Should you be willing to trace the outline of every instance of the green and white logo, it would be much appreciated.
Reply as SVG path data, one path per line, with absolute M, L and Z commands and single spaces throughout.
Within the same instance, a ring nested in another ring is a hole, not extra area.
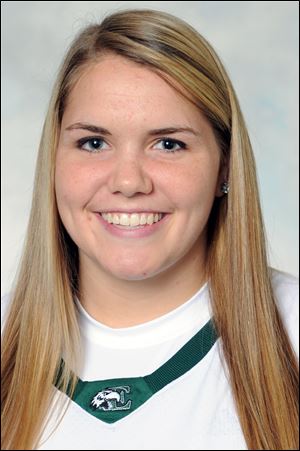
M 210 319 L 191 339 L 168 360 L 160 367 L 156 369 L 153 373 L 139 377 L 131 377 L 100 380 L 84 381 L 79 378 L 74 392 L 71 394 L 68 388 L 66 393 L 74 402 L 88 413 L 98 419 L 107 423 L 114 423 L 129 415 L 145 403 L 156 393 L 176 379 L 183 375 L 201 361 L 204 356 L 208 353 L 218 338 L 213 319 Z M 55 386 L 61 391 L 60 372 L 55 382 Z M 62 358 L 61 363 L 61 371 L 65 363 Z
M 131 392 L 130 386 L 124 386 L 110 387 L 98 392 L 93 398 L 90 403 L 91 407 L 96 410 L 111 411 L 126 410 L 130 409 L 132 401 L 131 399 L 126 400 L 126 396 Z

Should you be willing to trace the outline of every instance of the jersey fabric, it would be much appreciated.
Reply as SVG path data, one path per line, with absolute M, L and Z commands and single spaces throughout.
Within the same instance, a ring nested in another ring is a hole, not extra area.
M 225 363 L 221 352 L 220 339 L 213 335 L 212 318 L 208 284 L 204 284 L 195 295 L 179 307 L 159 318 L 137 326 L 119 329 L 108 327 L 91 318 L 76 299 L 83 346 L 84 364 L 79 377 L 82 383 L 82 397 L 88 399 L 89 409 L 84 408 L 84 403 L 71 401 L 65 415 L 57 428 L 52 432 L 59 410 L 51 412 L 51 420 L 47 426 L 38 449 L 43 450 L 210 450 L 243 450 L 247 448 L 236 412 Z M 277 304 L 293 346 L 298 355 L 299 316 L 298 303 L 299 294 L 298 281 L 295 277 L 272 269 L 272 282 Z M 143 399 L 144 384 L 137 385 L 141 399 L 134 411 L 128 411 L 130 396 L 128 387 L 132 381 L 148 379 L 144 376 L 161 373 L 173 361 L 180 362 L 182 374 L 173 374 Z M 189 347 L 197 337 L 201 339 L 202 354 L 190 364 L 185 348 L 195 353 L 194 348 Z M 57 396 L 62 393 L 55 388 Z

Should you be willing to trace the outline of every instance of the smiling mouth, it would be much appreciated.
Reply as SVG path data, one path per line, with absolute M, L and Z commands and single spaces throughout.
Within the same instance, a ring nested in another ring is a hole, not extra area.
M 122 213 L 115 212 L 109 213 L 100 213 L 101 217 L 107 222 L 114 225 L 118 226 L 121 228 L 125 227 L 128 228 L 139 228 L 151 225 L 160 221 L 165 215 L 165 213 Z

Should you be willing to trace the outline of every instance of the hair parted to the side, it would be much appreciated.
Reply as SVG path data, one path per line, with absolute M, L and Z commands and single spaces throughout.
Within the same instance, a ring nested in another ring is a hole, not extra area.
M 169 14 L 148 10 L 128 10 L 109 15 L 100 24 L 90 25 L 77 36 L 67 54 L 57 78 L 44 127 L 38 156 L 33 201 L 25 246 L 14 291 L 11 296 L 11 307 L 5 326 L 2 345 L 2 450 L 36 449 L 54 399 L 53 383 L 58 375 L 60 360 L 64 354 L 65 365 L 60 375 L 62 388 L 74 387 L 76 383 L 75 371 L 80 362 L 79 332 L 74 297 L 78 289 L 78 251 L 62 225 L 56 206 L 54 179 L 56 151 L 61 121 L 70 91 L 87 66 L 96 62 L 105 52 L 113 52 L 155 71 L 199 107 L 211 123 L 222 152 L 222 163 L 228 167 L 229 195 L 216 199 L 209 221 L 208 270 L 215 322 L 219 333 L 239 418 L 248 448 L 259 450 L 298 449 L 298 371 L 296 359 L 278 313 L 272 291 L 266 253 L 266 245 L 258 192 L 254 159 L 246 128 L 234 90 L 222 64 L 209 43 L 190 26 Z

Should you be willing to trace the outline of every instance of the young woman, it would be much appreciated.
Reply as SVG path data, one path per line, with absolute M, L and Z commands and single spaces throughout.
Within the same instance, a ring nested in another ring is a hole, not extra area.
M 55 85 L 43 131 L 37 165 L 34 194 L 26 244 L 15 289 L 11 293 L 6 311 L 2 345 L 2 449 L 298 449 L 298 389 L 296 347 L 297 281 L 293 277 L 269 268 L 252 151 L 242 114 L 232 85 L 220 61 L 207 41 L 188 25 L 168 14 L 146 10 L 113 13 L 100 24 L 89 26 L 76 38 L 65 58 Z

